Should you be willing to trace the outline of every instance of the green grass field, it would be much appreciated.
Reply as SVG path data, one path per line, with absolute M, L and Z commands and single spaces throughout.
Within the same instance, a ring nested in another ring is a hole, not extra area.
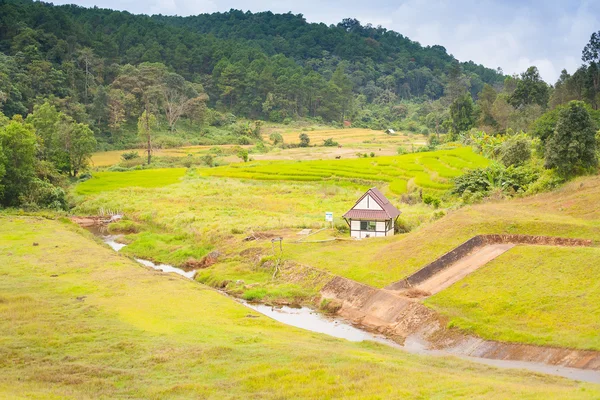
M 189 173 L 178 183 L 165 186 L 132 189 L 122 173 L 106 174 L 117 182 L 104 187 L 101 180 L 91 180 L 80 185 L 87 194 L 75 210 L 78 214 L 94 214 L 103 208 L 122 210 L 130 220 L 114 226 L 127 234 L 124 240 L 131 244 L 123 250 L 126 254 L 178 265 L 201 258 L 210 251 L 217 250 L 224 254 L 218 263 L 202 271 L 199 280 L 217 286 L 229 281 L 228 289 L 242 296 L 267 300 L 283 299 L 304 302 L 310 301 L 323 282 L 304 276 L 307 270 L 294 266 L 307 266 L 382 288 L 405 277 L 475 235 L 489 233 L 513 233 L 584 238 L 600 241 L 600 212 L 597 201 L 600 196 L 600 177 L 580 178 L 554 192 L 514 200 L 490 202 L 458 209 L 448 209 L 445 217 L 433 222 L 434 209 L 423 204 L 411 205 L 401 204 L 391 185 L 381 180 L 380 186 L 394 203 L 403 211 L 402 218 L 421 226 L 410 233 L 381 239 L 296 244 L 299 230 L 306 227 L 317 229 L 325 226 L 324 211 L 333 211 L 337 223 L 344 223 L 339 218 L 367 188 L 358 177 L 361 163 L 371 162 L 374 171 L 383 170 L 377 179 L 389 177 L 400 168 L 381 164 L 384 158 L 367 159 L 294 162 L 259 162 L 226 168 L 202 169 L 200 173 Z M 543 291 L 516 293 L 512 299 L 518 305 L 540 303 L 545 307 L 548 324 L 555 327 L 555 335 L 540 331 L 536 321 L 540 314 L 520 314 L 518 309 L 505 304 L 506 296 L 490 297 L 486 312 L 469 314 L 472 320 L 463 319 L 470 312 L 467 299 L 465 304 L 458 302 L 464 289 L 455 285 L 443 304 L 430 300 L 441 312 L 453 318 L 457 326 L 493 339 L 584 348 L 598 348 L 598 340 L 585 333 L 593 329 L 581 314 L 598 315 L 596 306 L 588 302 L 565 302 L 565 297 L 560 295 L 565 288 L 557 286 L 553 274 L 537 274 L 540 287 L 552 288 L 559 294 L 545 297 Z M 442 183 L 454 171 L 444 159 L 452 156 L 455 168 L 459 170 L 462 158 L 440 152 L 394 157 L 390 160 L 401 160 L 405 169 L 429 166 L 435 173 L 428 175 L 432 182 Z M 283 258 L 291 267 L 287 274 L 271 280 L 272 270 L 261 259 L 273 254 L 269 239 L 244 242 L 245 237 L 258 232 L 284 237 Z M 316 176 L 316 181 L 288 180 L 292 173 L 305 174 L 344 160 L 337 174 L 349 173 L 350 177 Z M 510 257 L 510 251 L 503 259 L 522 268 L 502 268 L 503 279 L 509 282 L 518 282 L 528 265 Z M 249 179 L 202 175 L 215 172 L 226 176 L 233 171 L 254 168 L 273 179 Z M 538 261 L 549 268 L 561 264 L 568 275 L 570 263 L 555 260 L 550 252 L 540 254 Z M 597 262 L 592 253 L 577 248 L 571 259 L 580 259 L 582 266 Z M 571 335 L 559 317 L 574 321 L 573 331 L 580 330 L 580 335 Z M 490 288 L 475 285 L 472 290 L 482 296 L 489 294 Z M 508 311 L 495 317 L 496 311 L 504 308 Z M 234 284 L 241 279 L 245 284 Z
M 600 390 L 597 386 L 531 373 L 497 369 L 451 358 L 416 356 L 375 343 L 352 343 L 282 325 L 260 315 L 200 284 L 174 276 L 166 276 L 144 268 L 78 232 L 74 227 L 57 222 L 34 218 L 2 217 L 0 224 L 0 322 L 0 398 L 147 398 L 205 398 L 209 399 L 260 398 L 471 398 L 599 398 Z
M 568 248 L 537 246 L 517 246 L 463 280 L 427 300 L 426 304 L 451 318 L 451 324 L 488 339 L 512 342 L 523 342 L 572 348 L 600 350 L 600 280 L 600 248 Z
M 76 188 L 76 193 L 82 195 L 87 195 L 124 188 L 136 187 L 145 188 L 151 188 L 164 186 L 176 183 L 185 175 L 186 168 L 172 168 L 170 169 L 155 169 L 120 172 L 98 172 L 94 173 L 92 178 L 80 184 Z
M 331 180 L 377 182 L 389 183 L 391 192 L 399 195 L 405 193 L 408 187 L 416 187 L 431 191 L 440 192 L 445 191 L 452 187 L 450 179 L 461 175 L 465 169 L 482 167 L 488 165 L 490 161 L 475 153 L 469 148 L 456 148 L 458 149 L 419 153 L 414 153 L 396 156 L 354 159 L 303 161 L 267 161 L 233 164 L 226 166 L 202 170 L 202 175 L 211 176 L 272 181 L 318 181 Z

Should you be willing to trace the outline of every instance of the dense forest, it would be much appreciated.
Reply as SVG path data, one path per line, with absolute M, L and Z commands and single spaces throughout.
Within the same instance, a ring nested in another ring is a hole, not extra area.
M 169 73 L 174 73 L 186 80 L 177 82 L 194 96 L 195 92 L 205 94 L 209 107 L 241 117 L 279 122 L 289 119 L 308 117 L 328 122 L 356 121 L 358 125 L 382 127 L 406 117 L 406 107 L 395 107 L 403 101 L 417 102 L 432 101 L 447 95 L 451 79 L 460 80 L 474 99 L 486 83 L 496 86 L 504 80 L 502 73 L 471 63 L 459 63 L 440 46 L 423 47 L 395 32 L 379 27 L 363 26 L 356 20 L 345 20 L 335 26 L 308 23 L 301 15 L 264 13 L 254 14 L 235 11 L 186 18 L 159 16 L 150 17 L 96 8 L 88 9 L 76 6 L 55 6 L 39 2 L 3 0 L 0 4 L 0 70 L 2 74 L 3 111 L 5 115 L 27 114 L 40 99 L 51 97 L 69 111 L 77 119 L 86 119 L 99 135 L 117 135 L 121 123 L 138 118 L 140 106 L 131 108 L 131 92 L 115 83 L 142 63 L 162 64 Z
M 186 144 L 260 143 L 260 120 L 286 124 L 296 120 L 333 125 L 397 130 L 430 135 L 430 149 L 441 141 L 460 141 L 483 148 L 498 134 L 505 138 L 525 134 L 537 141 L 541 154 L 557 128 L 562 112 L 580 116 L 583 109 L 593 124 L 581 131 L 598 129 L 600 93 L 600 33 L 594 33 L 582 53 L 582 66 L 571 75 L 565 70 L 553 87 L 542 80 L 535 65 L 518 75 L 506 76 L 502 71 L 454 59 L 442 46 L 423 46 L 394 31 L 346 18 L 336 25 L 308 23 L 302 15 L 232 11 L 187 17 L 133 15 L 127 12 L 20 0 L 0 0 L 0 192 L 4 188 L 4 204 L 13 205 L 27 203 L 23 193 L 32 193 L 27 184 L 35 176 L 42 195 L 64 206 L 64 195 L 53 190 L 64 175 L 77 176 L 85 167 L 92 151 L 146 146 L 149 165 L 151 147 L 171 147 Z M 6 183 L 18 173 L 30 176 Z M 556 168 L 560 160 L 556 157 L 546 166 Z M 37 160 L 27 173 L 19 165 L 29 164 Z M 580 101 L 575 109 L 566 103 Z

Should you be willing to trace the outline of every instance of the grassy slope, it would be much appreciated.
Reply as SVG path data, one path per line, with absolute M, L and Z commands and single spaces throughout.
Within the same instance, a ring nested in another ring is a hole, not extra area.
M 600 240 L 600 210 L 597 206 L 597 200 L 600 196 L 600 177 L 578 179 L 558 191 L 516 200 L 498 202 L 466 207 L 451 213 L 438 221 L 409 234 L 383 239 L 375 239 L 366 241 L 296 246 L 287 255 L 292 259 L 376 286 L 381 287 L 407 276 L 431 261 L 475 235 L 487 233 L 514 233 L 585 238 Z
M 442 313 L 452 317 L 451 324 L 489 339 L 576 348 L 600 350 L 600 248 L 579 249 L 538 246 L 518 246 L 458 283 L 427 300 L 426 303 Z
M 264 317 L 248 318 L 256 313 L 199 284 L 149 271 L 57 222 L 28 218 L 4 217 L 0 222 L 0 364 L 0 396 L 8 398 L 101 398 L 105 397 L 150 398 L 361 398 L 401 397 L 422 398 L 488 398 L 493 394 L 494 398 L 597 398 L 600 394 L 598 387 L 535 374 L 503 371 L 450 358 L 431 358 L 411 355 L 372 343 L 355 344 L 281 325 Z

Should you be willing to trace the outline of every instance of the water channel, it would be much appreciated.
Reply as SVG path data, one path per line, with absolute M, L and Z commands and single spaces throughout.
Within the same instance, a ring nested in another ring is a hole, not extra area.
M 571 368 L 535 362 L 508 360 L 500 360 L 454 354 L 441 350 L 434 350 L 428 349 L 427 343 L 410 337 L 401 345 L 383 336 L 374 334 L 362 329 L 358 328 L 339 318 L 329 317 L 306 307 L 295 308 L 284 306 L 280 307 L 269 306 L 264 304 L 250 303 L 221 292 L 224 295 L 257 312 L 284 324 L 319 333 L 355 342 L 372 341 L 387 345 L 414 354 L 438 356 L 453 356 L 479 363 L 500 368 L 508 368 L 521 369 L 558 376 L 580 381 L 600 384 L 600 371 Z M 147 260 L 135 258 L 137 262 L 147 267 L 167 273 L 175 273 L 193 280 L 196 270 L 188 271 L 165 264 L 156 264 Z M 95 229 L 89 229 L 117 252 L 127 245 L 117 242 L 118 236 L 106 235 Z

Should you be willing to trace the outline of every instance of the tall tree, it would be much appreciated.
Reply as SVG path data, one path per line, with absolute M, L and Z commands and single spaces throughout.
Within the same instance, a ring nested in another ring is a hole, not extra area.
M 509 98 L 509 103 L 516 108 L 527 105 L 533 104 L 537 104 L 543 108 L 547 108 L 550 91 L 549 87 L 542 79 L 536 66 L 532 66 L 522 73 L 517 81 L 516 88 Z
M 467 131 L 474 126 L 475 121 L 474 104 L 469 93 L 465 93 L 460 96 L 451 104 L 450 109 L 451 132 L 452 139 L 456 139 L 459 133 Z
M 18 205 L 19 199 L 28 189 L 35 175 L 34 165 L 35 161 L 36 138 L 33 126 L 24 122 L 20 115 L 16 115 L 8 124 L 0 129 L 0 148 L 2 148 L 5 172 L 0 184 L 3 188 L 3 196 L 0 200 L 0 204 L 8 206 L 13 206 Z
M 148 166 L 151 162 L 152 146 L 153 132 L 156 125 L 156 118 L 154 115 L 144 111 L 140 117 L 139 117 L 137 126 L 138 128 L 138 136 L 146 142 L 147 148 L 147 160 Z
M 168 73 L 164 76 L 160 87 L 160 91 L 162 95 L 162 104 L 165 115 L 170 131 L 176 131 L 176 124 L 181 117 L 190 113 L 194 110 L 203 110 L 208 97 L 203 91 L 201 85 L 194 85 L 188 82 L 180 75 L 173 73 Z
M 560 110 L 555 130 L 548 140 L 546 145 L 545 164 L 546 168 L 556 168 L 561 175 L 569 176 L 577 172 L 578 170 L 597 166 L 598 162 L 596 154 L 596 127 L 582 101 L 571 101 L 567 106 Z
M 66 118 L 62 123 L 56 139 L 57 145 L 62 149 L 61 153 L 63 162 L 62 169 L 68 172 L 69 176 L 76 177 L 90 162 L 92 153 L 96 150 L 97 143 L 92 131 L 86 124 L 73 122 L 70 118 Z
M 477 103 L 479 106 L 480 112 L 479 124 L 485 126 L 489 126 L 494 127 L 498 125 L 494 118 L 493 113 L 493 105 L 496 100 L 497 96 L 497 92 L 491 85 L 485 84 L 482 90 L 479 94 Z
M 593 33 L 588 44 L 584 48 L 582 52 L 582 60 L 588 64 L 588 69 L 591 73 L 594 91 L 594 95 L 592 96 L 594 108 L 598 109 L 598 97 L 600 93 L 600 31 Z

